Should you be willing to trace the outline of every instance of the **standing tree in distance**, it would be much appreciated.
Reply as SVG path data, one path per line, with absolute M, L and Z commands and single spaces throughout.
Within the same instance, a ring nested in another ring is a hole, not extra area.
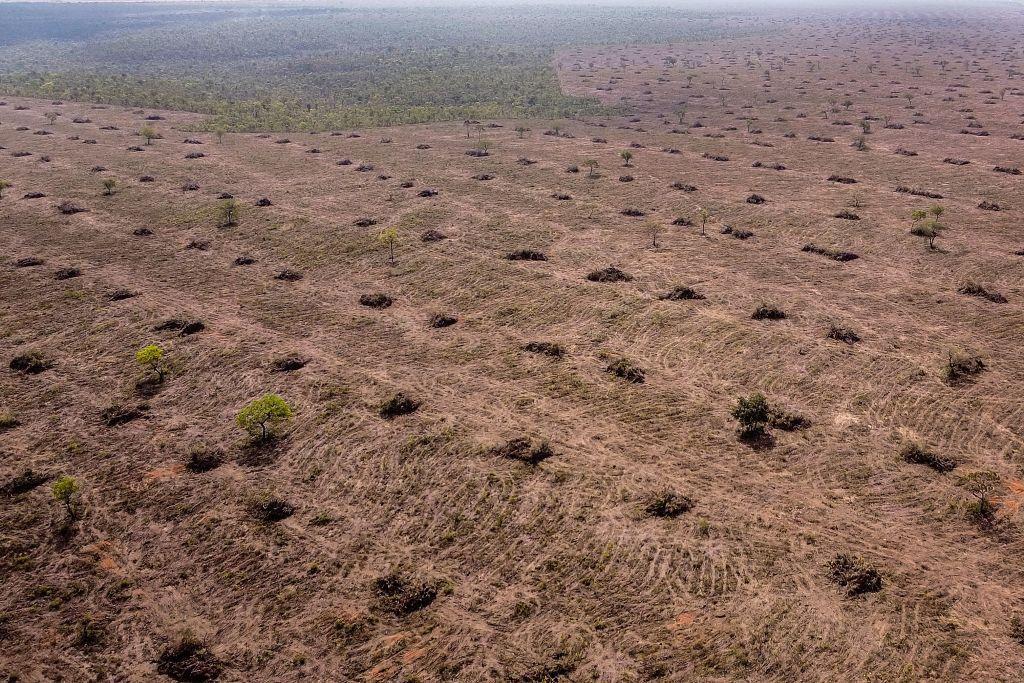
M 394 250 L 398 235 L 396 227 L 389 227 L 381 231 L 378 236 L 378 241 L 389 248 L 389 264 L 393 266 L 395 263 L 395 259 Z

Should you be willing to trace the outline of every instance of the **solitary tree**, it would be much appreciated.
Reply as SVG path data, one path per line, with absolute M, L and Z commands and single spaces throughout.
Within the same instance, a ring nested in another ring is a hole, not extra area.
M 235 199 L 231 198 L 223 201 L 218 208 L 219 223 L 220 227 L 230 227 L 236 225 L 240 209 L 239 204 Z
M 395 264 L 394 250 L 398 235 L 396 228 L 392 226 L 381 231 L 378 236 L 378 241 L 389 248 L 389 262 L 391 266 Z
M 57 112 L 47 112 L 44 116 L 48 121 L 51 126 L 55 123 L 56 119 L 61 115 Z
M 108 196 L 112 195 L 117 184 L 116 179 L 112 178 L 108 178 L 101 181 L 104 188 L 104 195 Z
M 767 401 L 763 394 L 756 393 L 748 397 L 740 397 L 731 412 L 732 416 L 740 423 L 740 435 L 744 437 L 755 437 L 764 434 L 770 418 L 770 409 Z
M 657 249 L 658 245 L 658 236 L 661 230 L 660 224 L 654 221 L 648 222 L 648 228 L 651 235 L 652 241 L 652 247 Z
M 519 126 L 514 129 L 517 133 L 519 138 L 521 139 L 523 138 L 525 133 L 528 129 L 522 126 Z
M 620 157 L 623 159 L 625 167 L 629 167 L 631 163 L 633 156 L 632 152 L 628 150 L 624 150 L 620 152 Z
M 706 230 L 705 230 L 707 221 L 710 219 L 711 215 L 709 211 L 705 208 L 700 208 L 698 212 L 698 217 L 701 222 L 701 235 L 706 237 Z
M 223 126 L 217 126 L 214 131 L 216 137 L 219 144 L 223 142 L 223 138 L 226 132 L 226 128 Z
M 73 521 L 76 517 L 74 502 L 75 497 L 79 490 L 79 485 L 75 479 L 66 475 L 62 475 L 52 486 L 52 494 L 55 500 L 61 504 L 64 508 L 67 522 Z
M 157 131 L 152 126 L 147 124 L 140 129 L 139 133 L 146 141 L 146 145 L 150 145 L 153 139 L 157 139 L 158 135 Z
M 164 352 L 162 348 L 154 343 L 141 348 L 136 352 L 135 359 L 141 365 L 149 368 L 157 374 L 157 381 L 163 383 L 167 369 L 164 359 Z
M 265 441 L 271 437 L 273 427 L 290 419 L 293 414 L 292 410 L 285 400 L 277 394 L 265 394 L 264 396 L 249 403 L 237 414 L 236 419 L 237 424 L 250 433 L 253 438 L 259 441 Z
M 583 162 L 586 167 L 588 167 L 588 177 L 593 178 L 595 174 L 595 171 L 599 164 L 596 160 L 589 159 Z
M 0 199 L 2 199 L 4 190 L 13 186 L 9 181 L 4 180 L 0 180 Z

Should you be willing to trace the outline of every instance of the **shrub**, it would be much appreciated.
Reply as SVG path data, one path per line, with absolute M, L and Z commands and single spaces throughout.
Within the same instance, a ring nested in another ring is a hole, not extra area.
M 871 567 L 861 558 L 851 556 L 847 554 L 838 554 L 826 565 L 826 571 L 830 579 L 844 589 L 848 597 L 854 597 L 865 593 L 881 591 L 882 587 L 882 579 L 878 571 Z
M 736 419 L 739 424 L 739 434 L 744 437 L 754 437 L 764 434 L 771 417 L 771 411 L 765 396 L 759 392 L 747 397 L 740 397 L 731 412 L 732 417 Z
M 1007 303 L 1006 297 L 1000 293 L 991 291 L 979 283 L 972 281 L 966 281 L 958 287 L 958 293 L 985 299 L 994 303 Z
M 286 401 L 279 395 L 269 393 L 248 403 L 236 416 L 236 423 L 259 441 L 264 441 L 272 437 L 272 428 L 285 422 L 292 417 L 293 411 Z
M 66 516 L 66 521 L 73 521 L 76 517 L 75 498 L 79 491 L 79 485 L 75 479 L 67 475 L 63 475 L 54 482 L 51 489 L 54 499 L 63 506 Z

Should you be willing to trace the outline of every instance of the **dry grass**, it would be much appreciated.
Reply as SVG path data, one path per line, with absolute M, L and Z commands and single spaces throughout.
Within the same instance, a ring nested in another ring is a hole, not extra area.
M 470 158 L 462 122 L 362 132 L 361 138 L 289 133 L 286 145 L 258 136 L 183 133 L 193 115 L 161 111 L 163 140 L 129 154 L 144 116 L 127 109 L 13 99 L 0 112 L 0 145 L 33 156 L 0 155 L 0 176 L 14 183 L 0 202 L 0 237 L 10 261 L 0 268 L 0 410 L 17 421 L 0 431 L 2 672 L 30 680 L 86 680 L 100 672 L 120 680 L 153 680 L 161 668 L 193 665 L 228 680 L 856 680 L 1015 680 L 1024 661 L 1009 622 L 1024 585 L 1019 561 L 1024 367 L 1020 248 L 1021 177 L 991 169 L 1020 166 L 1020 79 L 1007 77 L 1022 17 L 1007 8 L 997 22 L 947 9 L 951 24 L 919 14 L 803 19 L 742 43 L 570 49 L 556 57 L 565 89 L 626 103 L 636 115 L 600 121 L 533 121 L 521 140 L 510 121 L 488 131 L 490 155 Z M 993 531 L 974 526 L 950 507 L 962 497 L 952 478 L 894 456 L 907 436 L 955 459 L 957 469 L 994 471 L 1006 485 Z M 808 421 L 759 451 L 738 440 L 729 411 L 737 397 L 757 391 Z M 233 419 L 243 404 L 270 391 L 282 395 L 296 412 L 284 439 L 253 454 Z M 158 394 L 139 404 L 134 352 L 154 341 L 164 346 L 172 368 Z M 59 510 L 44 482 L 65 473 L 80 481 L 80 514 L 70 534 L 58 535 Z M 943 204 L 941 252 L 908 234 L 912 209 Z M 848 95 L 854 104 L 834 118 L 878 117 L 862 153 L 848 145 L 861 129 L 831 125 L 819 112 Z M 942 370 L 959 347 L 985 358 L 985 370 L 967 382 L 945 383 Z M 687 515 L 637 514 L 637 503 L 658 491 L 685 492 Z M 843 264 L 801 253 L 804 244 L 839 245 L 861 257 Z M 237 225 L 218 228 L 217 207 L 225 191 L 241 202 Z M 956 292 L 966 280 L 1006 296 L 1001 305 Z M 37 351 L 47 366 L 35 373 L 5 369 L 14 358 Z M 618 152 L 635 143 L 630 183 L 617 182 Z M 618 358 L 643 372 L 643 384 L 608 375 Z M 765 300 L 784 305 L 784 321 L 750 319 Z M 169 319 L 204 323 L 194 335 L 155 327 Z M 393 225 L 398 233 L 393 267 L 377 235 Z M 970 107 L 991 136 L 960 135 Z M 205 158 L 187 159 L 185 137 L 202 137 Z M 934 190 L 942 201 L 892 191 L 896 186 Z M 725 224 L 757 234 L 745 241 L 719 234 Z M 105 197 L 95 165 L 120 181 Z M 88 647 L 78 635 L 96 623 L 104 636 Z M 565 173 L 592 158 L 605 174 Z M 459 322 L 440 330 L 430 322 L 439 309 Z M 544 254 L 545 261 L 506 259 L 523 248 Z M 757 158 L 786 166 L 785 173 L 751 166 Z M 700 235 L 699 207 L 711 211 L 706 238 Z M 284 372 L 275 363 L 288 356 L 307 362 Z M 668 188 L 681 177 L 698 183 L 685 193 Z M 42 115 L 53 108 L 64 113 L 51 128 Z M 649 222 L 665 226 L 653 249 Z M 556 124 L 573 137 L 539 134 Z M 827 182 L 838 171 L 858 183 Z

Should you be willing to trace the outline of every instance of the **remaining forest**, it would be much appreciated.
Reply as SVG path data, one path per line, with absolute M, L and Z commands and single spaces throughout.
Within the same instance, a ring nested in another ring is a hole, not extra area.
M 527 7 L 492 7 L 364 9 L 238 5 L 113 4 L 97 5 L 0 5 L 0 91 L 23 95 L 192 111 L 215 116 L 208 124 L 228 130 L 326 130 L 343 127 L 502 117 L 562 117 L 609 112 L 593 99 L 562 94 L 551 62 L 554 49 L 568 45 L 708 39 L 742 32 L 736 27 L 727 30 L 702 14 L 674 9 Z

